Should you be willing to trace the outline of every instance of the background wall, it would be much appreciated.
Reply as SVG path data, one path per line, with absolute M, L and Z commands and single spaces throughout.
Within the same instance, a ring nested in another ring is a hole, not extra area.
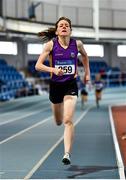
M 40 56 L 38 55 L 31 55 L 27 54 L 27 45 L 29 42 L 24 40 L 20 38 L 13 38 L 12 41 L 16 41 L 18 44 L 18 55 L 0 55 L 0 58 L 4 58 L 8 63 L 14 66 L 18 69 L 22 69 L 27 67 L 27 64 L 29 60 L 38 60 L 36 59 Z M 117 45 L 119 44 L 113 43 L 103 43 L 104 49 L 104 56 L 103 58 L 99 57 L 89 57 L 91 61 L 92 60 L 103 60 L 109 65 L 113 67 L 117 66 L 118 67 L 121 69 L 126 71 L 126 65 L 125 61 L 126 59 L 121 57 L 117 57 Z M 4 38 L 0 38 L 0 40 L 6 41 L 8 39 Z
M 59 14 L 67 16 L 71 19 L 73 24 L 77 25 L 86 26 L 93 26 L 93 1 L 91 0 L 84 0 L 79 3 L 79 1 L 75 1 L 69 0 L 70 1 L 65 1 L 65 4 L 62 3 L 62 8 L 60 8 L 60 14 L 59 11 L 59 4 L 54 4 L 52 0 L 52 3 L 48 3 L 39 1 L 31 0 L 4 0 L 3 3 L 3 10 L 6 15 L 10 17 L 15 17 L 27 19 L 28 17 L 28 9 L 32 2 L 35 4 L 39 2 L 41 2 L 36 8 L 35 11 L 36 17 L 36 21 L 47 22 L 55 23 L 55 22 L 58 18 Z M 126 1 L 124 0 L 101 0 L 99 1 L 100 11 L 100 27 L 119 28 L 126 28 L 126 23 L 125 19 L 126 15 Z
M 49 4 L 49 0 L 42 0 L 38 1 L 34 0 L 2 0 L 4 1 L 0 1 L 3 8 L 0 8 L 1 14 L 2 14 L 7 17 L 28 19 L 28 10 L 31 4 L 32 3 L 36 4 L 40 2 L 40 4 L 35 8 L 36 21 L 42 22 L 55 23 L 58 18 L 60 14 L 67 16 L 71 19 L 73 24 L 81 26 L 93 26 L 93 0 L 77 0 L 79 1 L 72 0 L 66 1 L 68 0 L 61 1 L 66 3 L 62 4 L 62 7 L 59 7 L 59 4 L 53 3 L 57 0 L 52 0 Z M 126 19 L 125 21 L 126 13 L 126 0 L 99 0 L 100 10 L 99 18 L 100 27 L 105 28 L 126 28 Z M 29 59 L 36 59 L 37 61 L 38 56 L 36 55 L 28 55 L 27 52 L 27 43 L 29 42 L 22 38 L 14 38 L 9 40 L 16 40 L 18 44 L 18 54 L 17 56 L 5 55 L 0 55 L 0 57 L 6 59 L 8 63 L 14 65 L 16 68 L 21 69 L 26 67 Z M 95 59 L 102 59 L 107 62 L 107 64 L 113 67 L 117 66 L 121 69 L 126 71 L 125 58 L 121 58 L 117 57 L 117 49 L 118 41 L 117 43 L 111 42 L 106 43 L 108 42 L 102 43 L 104 45 L 104 49 L 105 55 L 103 58 L 92 57 L 91 60 Z M 7 37 L 0 37 L 0 40 L 8 40 L 8 39 Z M 31 42 L 33 42 L 32 39 Z

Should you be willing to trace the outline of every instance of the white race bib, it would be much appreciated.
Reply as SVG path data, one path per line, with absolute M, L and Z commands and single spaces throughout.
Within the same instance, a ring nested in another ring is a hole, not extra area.
M 55 68 L 58 68 L 63 70 L 65 76 L 66 75 L 70 75 L 75 74 L 75 67 L 74 60 L 56 60 L 55 63 Z

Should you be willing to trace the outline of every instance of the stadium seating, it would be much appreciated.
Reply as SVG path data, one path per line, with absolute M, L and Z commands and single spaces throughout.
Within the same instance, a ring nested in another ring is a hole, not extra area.
M 49 79 L 50 78 L 50 74 L 46 72 L 39 72 L 35 70 L 35 68 L 36 60 L 29 60 L 28 63 L 28 72 L 34 77 L 38 77 L 42 79 Z M 47 60 L 43 63 L 48 66 L 49 66 L 49 62 Z
M 30 88 L 28 83 L 20 73 L 13 67 L 7 64 L 5 60 L 4 59 L 0 59 L 0 101 L 11 100 L 9 99 L 15 98 L 16 94 L 19 89 L 26 88 Z
M 22 93 L 22 95 L 26 94 L 24 92 L 26 88 L 30 93 L 32 89 L 32 88 L 25 78 L 12 66 L 8 65 L 4 59 L 0 59 L 0 101 L 4 101 L 9 100 L 13 98 L 15 98 L 21 95 Z M 101 74 L 102 78 L 105 82 L 107 87 L 116 87 L 121 85 L 124 86 L 126 85 L 126 74 L 122 73 L 118 67 L 109 67 L 106 62 L 97 60 L 90 60 L 89 63 L 90 61 L 91 78 L 93 82 L 96 74 L 99 73 Z M 50 76 L 50 74 L 45 72 L 39 72 L 35 70 L 35 68 L 36 60 L 29 60 L 28 63 L 28 71 L 34 79 L 35 77 L 39 78 L 42 80 L 49 80 Z M 79 66 L 80 73 L 84 74 L 82 66 Z M 48 65 L 49 67 L 49 62 L 47 61 L 45 61 L 45 65 Z
M 90 60 L 89 62 L 90 64 L 91 76 L 91 80 L 94 81 L 95 79 L 96 74 L 99 73 L 100 73 L 102 78 L 104 81 L 106 86 L 109 87 L 116 87 L 122 85 L 126 85 L 126 78 L 125 74 L 122 74 L 122 73 L 118 67 L 112 67 L 108 66 L 106 62 L 101 60 L 97 60 L 98 59 L 94 60 Z M 83 69 L 80 68 L 80 66 L 79 66 L 80 74 L 83 73 Z M 81 74 L 80 76 L 82 76 Z

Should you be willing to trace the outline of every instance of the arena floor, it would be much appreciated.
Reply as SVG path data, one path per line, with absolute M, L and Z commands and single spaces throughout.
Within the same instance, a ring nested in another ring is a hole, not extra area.
M 124 169 L 126 166 L 122 158 L 121 149 L 115 134 L 116 131 L 113 125 L 113 116 L 111 116 L 111 107 L 117 104 L 126 104 L 126 97 L 125 88 L 115 88 L 111 89 L 105 89 L 103 93 L 103 98 L 100 103 L 100 108 L 97 108 L 95 102 L 94 93 L 90 91 L 89 100 L 82 111 L 79 97 L 74 118 L 75 132 L 75 136 L 71 158 L 72 162 L 71 165 L 65 166 L 61 162 L 63 154 L 63 125 L 59 127 L 56 126 L 53 119 L 49 101 L 47 95 L 36 96 L 32 97 L 22 98 L 3 103 L 0 104 L 0 175 L 0 179 L 125 179 Z

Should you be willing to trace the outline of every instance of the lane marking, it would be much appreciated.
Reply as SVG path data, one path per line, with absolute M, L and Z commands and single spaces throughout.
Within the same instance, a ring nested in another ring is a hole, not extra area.
M 116 103 L 110 105 L 112 106 L 110 107 L 114 106 L 112 107 L 116 106 L 119 107 L 117 106 L 121 107 L 119 106 L 126 106 L 126 102 L 122 101 L 124 102 L 120 102 L 115 104 Z
M 8 138 L 7 138 L 0 142 L 0 145 L 4 143 L 9 141 L 9 140 L 13 139 L 18 136 L 36 127 L 47 122 L 47 121 L 51 120 L 53 116 L 49 116 L 49 117 L 31 126 L 13 135 Z
M 119 173 L 120 179 L 125 180 L 126 179 L 124 171 L 124 166 L 120 150 L 119 145 L 117 138 L 116 133 L 114 122 L 112 114 L 112 110 L 110 109 L 113 107 L 109 106 L 109 115 L 110 119 L 109 117 L 111 126 L 113 141 L 114 141 L 114 145 L 116 154 L 117 164 Z
M 26 110 L 27 108 L 28 111 L 33 109 L 37 107 L 40 107 L 47 104 L 48 106 L 48 103 L 46 102 L 42 103 L 42 101 L 40 104 L 40 102 L 36 104 L 29 107 L 27 107 L 23 109 L 20 108 L 20 112 L 22 112 Z M 15 110 L 12 109 L 10 112 L 4 112 L 0 114 L 0 118 L 4 118 L 5 116 L 10 115 L 13 113 L 17 112 L 16 108 L 18 109 L 18 108 L 23 105 L 25 105 L 25 102 L 24 104 L 20 104 L 20 106 L 18 107 L 15 107 Z
M 30 179 L 31 177 L 35 172 L 44 162 L 49 156 L 56 148 L 63 140 L 64 136 L 60 136 L 62 137 L 50 148 L 44 156 L 42 156 L 42 157 L 38 162 L 24 178 L 26 180 L 26 179 Z M 80 122 L 83 117 L 84 119 L 84 117 L 92 107 L 92 106 L 88 108 L 87 107 L 86 112 L 85 110 L 82 114 L 74 124 L 75 127 L 79 122 Z
M 32 115 L 36 114 L 40 112 L 42 112 L 48 109 L 51 109 L 49 107 L 45 107 L 47 108 L 42 108 L 44 109 L 40 110 L 33 112 L 23 115 L 18 118 L 13 118 L 15 119 L 8 120 L 4 122 L 2 122 L 1 121 L 0 126 L 5 124 L 9 123 L 20 120 L 20 119 L 25 118 Z

